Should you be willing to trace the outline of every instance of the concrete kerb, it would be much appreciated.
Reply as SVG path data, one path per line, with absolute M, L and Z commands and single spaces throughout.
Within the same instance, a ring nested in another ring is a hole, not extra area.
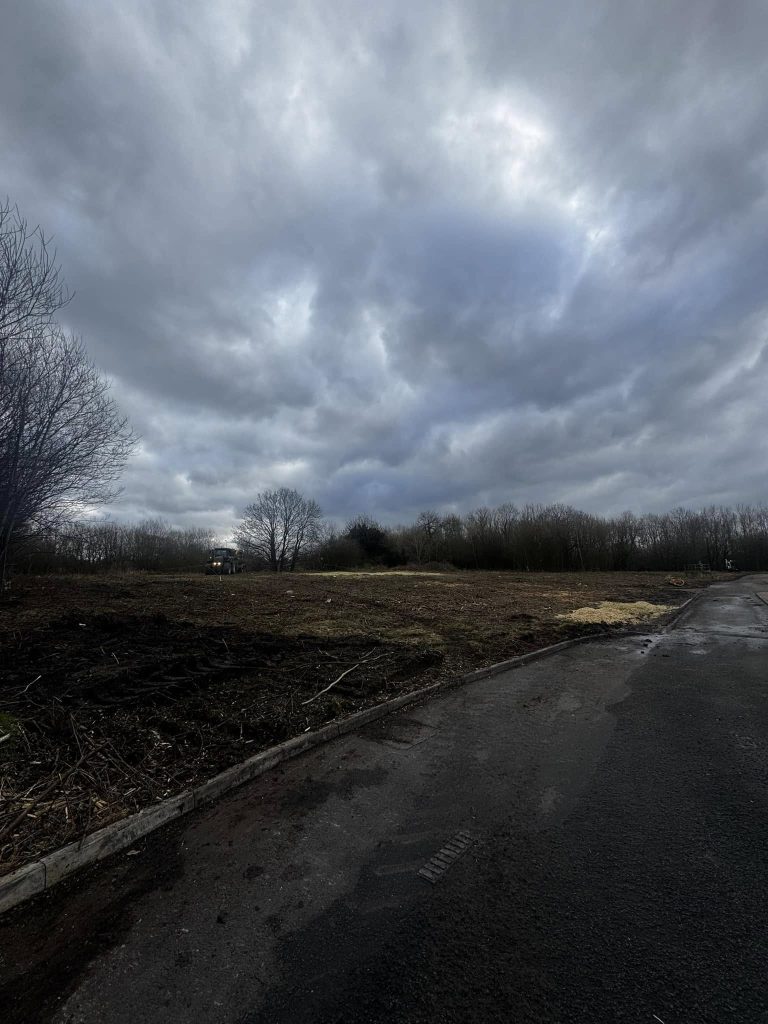
M 708 588 L 700 590 L 700 591 L 681 605 L 673 614 L 667 621 L 664 627 L 666 632 L 678 627 L 682 620 L 687 617 L 692 609 L 692 605 L 701 598 Z
M 0 914 L 48 889 L 79 869 L 116 853 L 171 821 L 214 801 L 227 792 L 259 776 L 282 762 L 403 708 L 455 687 L 494 676 L 590 641 L 616 638 L 617 632 L 601 632 L 575 637 L 501 662 L 440 683 L 435 683 L 355 713 L 339 721 L 281 743 L 229 768 L 198 786 L 131 815 L 0 877 Z M 686 601 L 665 624 L 661 623 L 665 631 L 672 629 L 688 614 L 690 607 L 705 591 Z M 631 630 L 624 633 L 639 634 L 649 630 Z

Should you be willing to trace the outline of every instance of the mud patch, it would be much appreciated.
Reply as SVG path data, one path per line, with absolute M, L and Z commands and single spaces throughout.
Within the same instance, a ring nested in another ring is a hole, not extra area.
M 7 638 L 0 651 L 0 715 L 13 725 L 13 737 L 0 745 L 0 773 L 4 779 L 0 810 L 0 873 L 147 805 L 192 786 L 264 748 L 412 688 L 415 681 L 436 678 L 443 655 L 421 645 L 394 643 L 368 637 L 329 638 L 251 633 L 233 626 L 204 628 L 187 621 L 171 621 L 162 613 L 150 615 L 110 614 L 74 610 L 28 632 Z

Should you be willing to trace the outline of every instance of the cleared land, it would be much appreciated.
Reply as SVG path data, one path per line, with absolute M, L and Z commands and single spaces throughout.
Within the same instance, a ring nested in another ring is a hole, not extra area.
M 716 577 L 688 578 L 684 587 L 672 585 L 664 573 L 544 574 L 379 572 L 207 577 L 203 575 L 128 575 L 25 578 L 16 582 L 11 602 L 0 605 L 0 873 L 204 779 L 270 745 L 397 694 L 579 634 L 656 620 Z

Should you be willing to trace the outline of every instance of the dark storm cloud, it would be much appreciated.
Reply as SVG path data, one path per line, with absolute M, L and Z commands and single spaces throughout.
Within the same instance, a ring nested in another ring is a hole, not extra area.
M 116 513 L 226 526 L 257 490 L 286 483 L 313 494 L 334 517 L 369 511 L 396 522 L 430 505 L 459 510 L 483 503 L 561 500 L 599 511 L 766 498 L 766 315 L 768 125 L 763 101 L 768 85 L 768 10 L 760 3 L 506 3 L 282 5 L 269 11 L 246 2 L 102 4 L 33 0 L 6 12 L 0 42 L 0 167 L 3 190 L 52 233 L 75 297 L 64 316 L 115 383 L 115 393 L 144 439 Z

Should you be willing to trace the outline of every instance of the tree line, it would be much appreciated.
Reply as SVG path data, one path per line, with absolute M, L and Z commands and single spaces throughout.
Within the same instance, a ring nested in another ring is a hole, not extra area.
M 366 565 L 414 565 L 445 564 L 460 569 L 528 571 L 588 571 L 635 570 L 684 571 L 697 565 L 720 571 L 728 567 L 746 570 L 768 570 L 768 506 L 709 507 L 698 510 L 678 508 L 667 513 L 636 515 L 629 511 L 613 517 L 604 517 L 559 504 L 517 506 L 507 503 L 496 508 L 480 508 L 463 515 L 424 511 L 412 523 L 388 529 L 369 516 L 358 516 L 340 530 L 328 528 L 305 558 L 308 567 L 347 570 Z
M 215 541 L 213 531 L 205 528 L 178 528 L 161 519 L 149 519 L 136 524 L 124 524 L 110 521 L 73 523 L 40 532 L 18 551 L 16 571 L 43 573 L 57 572 L 164 571 L 194 571 L 200 569 Z
M 410 524 L 387 527 L 368 515 L 357 516 L 341 527 L 324 521 L 318 504 L 294 490 L 285 488 L 264 492 L 245 509 L 233 532 L 232 545 L 239 547 L 249 569 L 280 572 L 297 570 L 343 570 L 402 566 L 511 571 L 607 571 L 620 570 L 687 571 L 693 568 L 768 570 L 768 506 L 710 507 L 698 510 L 678 508 L 668 513 L 603 517 L 562 505 L 503 505 L 497 508 L 480 508 L 463 515 L 424 511 Z M 40 534 L 21 568 L 41 572 L 81 572 L 137 570 L 177 571 L 201 569 L 215 540 L 212 529 L 179 529 L 160 519 L 134 525 L 112 523 L 75 523 Z

